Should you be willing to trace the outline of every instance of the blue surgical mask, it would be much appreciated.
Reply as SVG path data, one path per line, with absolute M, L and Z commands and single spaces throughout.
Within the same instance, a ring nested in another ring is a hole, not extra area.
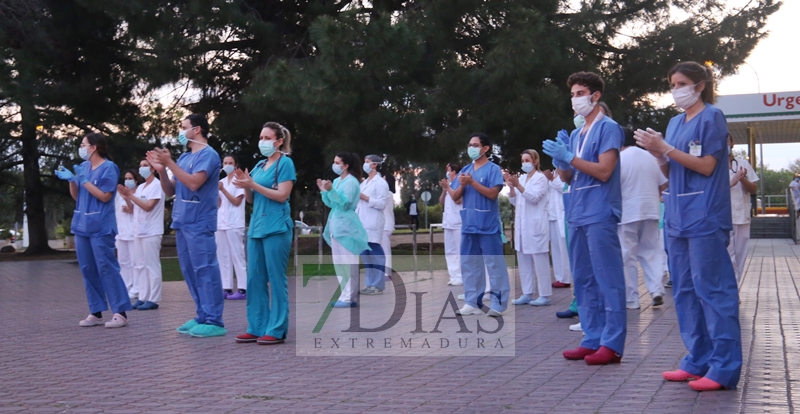
M 473 161 L 476 160 L 481 157 L 481 155 L 480 148 L 470 147 L 468 149 L 468 155 Z
M 335 174 L 340 175 L 343 173 L 343 169 L 341 165 L 339 164 L 334 164 L 336 163 L 332 164 L 332 169 Z
M 275 153 L 276 149 L 274 145 L 274 141 L 270 140 L 267 141 L 261 140 L 258 143 L 258 147 L 261 154 L 266 157 L 270 157 Z
M 576 115 L 573 119 L 574 124 L 576 129 L 578 129 L 582 128 L 585 124 L 585 118 L 581 115 Z
M 125 180 L 124 184 L 127 188 L 132 189 L 136 187 L 136 182 L 133 180 Z
M 232 174 L 235 168 L 233 165 L 226 165 L 224 166 L 223 166 L 222 170 L 228 175 Z
M 526 173 L 530 173 L 533 169 L 533 164 L 529 162 L 523 162 L 521 167 L 522 171 Z
M 144 166 L 139 168 L 139 175 L 140 175 L 145 179 L 147 179 L 151 174 L 151 172 L 150 167 Z
M 80 147 L 79 150 L 79 157 L 84 160 L 89 160 L 91 154 L 88 153 L 88 148 L 84 147 Z
M 366 174 L 370 174 L 372 172 L 371 163 L 372 162 L 365 162 L 363 165 L 363 170 Z
M 187 131 L 188 130 L 180 130 L 178 136 L 178 140 L 180 144 L 180 145 L 185 146 L 188 144 L 188 139 L 186 135 Z

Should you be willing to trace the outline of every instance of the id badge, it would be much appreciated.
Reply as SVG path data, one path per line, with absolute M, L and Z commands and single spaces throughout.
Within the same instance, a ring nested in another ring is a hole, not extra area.
M 702 145 L 698 144 L 693 143 L 695 142 L 690 142 L 689 147 L 689 153 L 690 155 L 700 157 L 702 153 Z

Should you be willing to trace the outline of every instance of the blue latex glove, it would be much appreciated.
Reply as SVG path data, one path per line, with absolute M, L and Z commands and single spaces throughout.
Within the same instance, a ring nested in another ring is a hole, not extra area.
M 560 140 L 559 139 L 564 142 L 568 149 L 569 147 L 570 149 L 570 137 L 569 132 L 563 129 L 558 132 L 556 140 Z
M 73 169 L 75 173 L 75 180 L 81 185 L 85 184 L 88 180 L 88 174 L 86 174 L 82 166 L 80 165 L 75 165 L 74 164 Z
M 75 177 L 73 173 L 62 166 L 60 166 L 56 171 L 55 169 L 55 174 L 59 179 L 68 181 L 70 182 L 75 181 Z
M 543 149 L 546 154 L 552 157 L 556 166 L 560 169 L 566 170 L 570 168 L 570 164 L 573 158 L 575 157 L 573 153 L 568 150 L 567 146 L 561 137 L 557 137 L 557 141 L 547 140 L 543 143 Z

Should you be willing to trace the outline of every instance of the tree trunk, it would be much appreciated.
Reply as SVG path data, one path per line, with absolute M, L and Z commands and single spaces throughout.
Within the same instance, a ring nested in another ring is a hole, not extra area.
M 21 137 L 24 174 L 25 201 L 26 205 L 25 213 L 28 221 L 28 229 L 29 245 L 25 251 L 26 255 L 44 254 L 53 252 L 48 243 L 44 206 L 44 189 L 41 182 L 36 127 L 37 120 L 36 111 L 32 104 L 20 104 L 22 120 L 21 124 L 22 132 Z

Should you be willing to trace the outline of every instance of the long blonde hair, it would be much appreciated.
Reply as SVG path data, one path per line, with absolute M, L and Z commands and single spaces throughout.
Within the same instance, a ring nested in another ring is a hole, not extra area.
M 284 139 L 283 143 L 278 149 L 282 152 L 287 155 L 291 155 L 291 134 L 287 128 L 276 122 L 266 122 L 262 128 L 268 128 L 272 130 L 275 134 L 277 139 Z
M 540 161 L 540 157 L 537 151 L 533 149 L 527 149 L 522 152 L 522 154 L 529 154 L 534 162 L 535 171 L 540 171 L 540 167 L 541 165 Z

